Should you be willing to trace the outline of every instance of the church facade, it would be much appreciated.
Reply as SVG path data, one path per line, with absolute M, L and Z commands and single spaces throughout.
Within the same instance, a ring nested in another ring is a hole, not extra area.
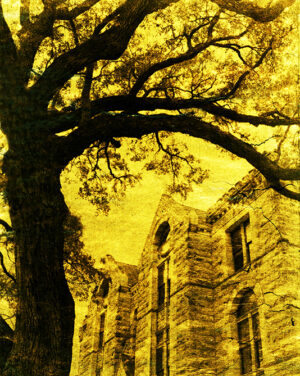
M 83 376 L 197 376 L 236 376 L 240 375 L 291 376 L 300 375 L 300 313 L 299 290 L 300 281 L 299 242 L 300 215 L 298 204 L 266 188 L 261 175 L 252 171 L 206 212 L 179 204 L 164 194 L 159 205 L 138 266 L 121 263 L 108 256 L 102 260 L 101 270 L 103 277 L 93 292 L 88 312 L 80 332 L 80 350 L 78 375 Z

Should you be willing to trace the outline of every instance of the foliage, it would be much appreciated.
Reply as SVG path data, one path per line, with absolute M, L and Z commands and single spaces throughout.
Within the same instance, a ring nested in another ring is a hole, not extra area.
M 106 213 L 113 194 L 122 195 L 125 188 L 138 182 L 145 170 L 154 170 L 163 175 L 170 173 L 172 180 L 171 190 L 186 195 L 194 183 L 199 184 L 207 175 L 207 171 L 174 134 L 184 134 L 210 142 L 247 161 L 265 177 L 270 187 L 285 196 L 300 201 L 300 193 L 288 182 L 300 180 L 299 164 L 286 151 L 286 145 L 294 145 L 295 126 L 300 124 L 298 104 L 294 97 L 297 80 L 297 23 L 296 0 L 254 1 L 198 0 L 34 0 L 0 1 L 0 114 L 1 128 L 8 141 L 2 168 L 7 180 L 0 181 L 0 185 L 6 184 L 5 197 L 9 206 L 16 253 L 18 312 L 13 348 L 2 373 L 6 376 L 68 375 L 71 359 L 74 313 L 74 303 L 64 276 L 63 253 L 67 262 L 66 269 L 73 283 L 87 280 L 93 275 L 92 260 L 80 253 L 82 226 L 74 219 L 70 219 L 71 230 L 62 227 L 67 210 L 60 188 L 60 174 L 71 162 L 80 169 L 82 182 L 81 193 Z M 63 232 L 73 238 L 75 249 L 68 240 L 63 250 Z M 140 170 L 131 169 L 133 163 L 139 165 Z M 269 134 L 261 138 L 267 128 Z
M 91 256 L 84 252 L 84 243 L 81 241 L 83 228 L 79 218 L 73 215 L 69 215 L 66 219 L 64 227 L 65 234 L 64 251 L 64 264 L 66 276 L 68 282 L 73 296 L 81 300 L 87 298 L 89 290 L 89 285 L 95 281 L 95 277 L 98 273 L 94 266 L 94 261 Z
M 88 69 L 81 71 L 64 85 L 56 94 L 51 104 L 52 108 L 76 114 L 81 107 L 80 123 L 85 115 L 95 120 L 108 111 L 115 114 L 116 122 L 120 113 L 131 119 L 139 113 L 142 125 L 144 117 L 156 115 L 152 122 L 161 121 L 156 112 L 160 110 L 162 115 L 177 115 L 179 126 L 174 130 L 204 138 L 246 159 L 258 168 L 258 158 L 268 170 L 272 163 L 259 153 L 249 158 L 248 149 L 239 154 L 230 144 L 232 140 L 226 140 L 221 143 L 191 131 L 183 129 L 181 122 L 188 122 L 190 116 L 217 126 L 216 131 L 221 130 L 243 141 L 243 146 L 262 144 L 270 135 L 265 126 L 283 128 L 299 121 L 294 117 L 297 105 L 294 99 L 297 70 L 296 55 L 290 46 L 295 46 L 295 20 L 291 13 L 286 17 L 277 18 L 271 23 L 256 22 L 251 18 L 220 8 L 213 2 L 186 1 L 174 1 L 169 7 L 149 14 L 132 35 L 127 47 L 118 59 L 99 59 L 92 63 L 92 76 L 88 77 Z M 165 137 L 171 132 L 164 132 L 165 148 L 161 148 L 155 136 L 143 136 L 139 142 L 134 141 L 134 151 L 122 137 L 116 140 L 112 131 L 107 141 L 97 140 L 86 147 L 83 155 L 72 161 L 80 170 L 82 183 L 80 194 L 96 204 L 99 209 L 107 213 L 112 195 L 122 196 L 127 186 L 131 186 L 140 180 L 142 172 L 151 168 L 158 172 L 172 175 L 171 192 L 179 192 L 184 196 L 192 189 L 193 171 L 197 175 L 201 170 L 201 162 L 189 154 L 188 159 L 193 159 L 189 174 L 181 170 L 183 164 L 174 164 L 174 158 L 166 150 L 174 148 L 174 139 Z M 103 25 L 104 30 L 112 30 L 115 25 L 114 17 L 105 24 L 106 17 L 114 14 L 112 4 L 108 1 L 99 3 L 70 22 L 66 20 L 56 20 L 55 29 L 60 31 L 51 37 L 57 49 L 53 53 L 53 45 L 43 46 L 44 61 L 51 62 L 66 49 L 70 51 L 92 38 L 97 24 Z M 128 160 L 133 161 L 132 152 L 139 155 L 138 161 L 146 160 L 138 172 L 128 164 Z M 271 186 L 285 194 L 277 178 L 274 177 Z M 157 160 L 157 148 L 165 152 L 165 156 Z M 282 69 L 288 56 L 290 63 L 288 69 Z M 180 146 L 175 147 L 177 156 L 181 153 Z M 256 130 L 252 125 L 264 124 Z M 160 137 L 160 127 L 154 133 Z M 244 108 L 251 116 L 243 115 Z M 103 14 L 101 24 L 99 14 Z
M 65 240 L 64 245 L 64 266 L 67 280 L 72 292 L 73 297 L 82 300 L 87 298 L 89 290 L 89 285 L 93 283 L 98 272 L 93 266 L 94 262 L 93 258 L 84 251 L 84 243 L 81 241 L 83 228 L 79 218 L 73 215 L 69 214 L 65 220 L 64 229 Z M 16 305 L 17 296 L 15 278 L 14 243 L 14 235 L 12 231 L 3 231 L 1 234 L 1 242 L 2 248 L 1 253 L 7 256 L 4 263 L 5 272 L 2 267 L 1 266 L 0 277 L 0 298 L 8 301 L 13 309 L 15 309 Z M 9 265 L 8 275 L 5 271 L 8 265 Z

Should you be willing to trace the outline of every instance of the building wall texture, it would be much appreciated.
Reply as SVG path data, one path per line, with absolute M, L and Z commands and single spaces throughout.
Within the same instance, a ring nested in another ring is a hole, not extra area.
M 164 194 L 158 208 L 138 266 L 119 263 L 109 256 L 102 260 L 101 270 L 104 277 L 97 285 L 92 295 L 89 310 L 80 332 L 80 358 L 78 375 L 83 376 L 173 376 L 177 375 L 200 376 L 236 376 L 240 375 L 291 376 L 300 375 L 300 305 L 299 292 L 300 272 L 299 249 L 300 237 L 299 228 L 300 216 L 298 204 L 266 188 L 263 180 L 259 174 L 253 171 L 226 194 L 207 212 L 181 205 Z

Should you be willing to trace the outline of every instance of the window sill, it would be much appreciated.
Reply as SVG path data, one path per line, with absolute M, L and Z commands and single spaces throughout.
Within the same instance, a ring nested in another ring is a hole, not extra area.
M 241 268 L 235 271 L 231 274 L 228 276 L 230 277 L 235 275 L 243 271 L 244 271 L 248 273 L 250 270 L 252 266 L 252 263 L 250 262 L 246 264 Z M 247 375 L 246 373 L 245 375 Z
M 264 375 L 264 371 L 261 369 L 257 369 L 257 370 L 242 374 L 240 375 L 243 376 L 262 376 Z

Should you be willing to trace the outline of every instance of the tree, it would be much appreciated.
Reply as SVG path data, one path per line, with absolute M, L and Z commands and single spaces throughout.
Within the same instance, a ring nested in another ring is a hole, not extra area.
M 69 213 L 66 217 L 64 224 L 64 253 L 63 257 L 65 274 L 73 297 L 82 300 L 87 298 L 90 285 L 94 282 L 96 277 L 102 274 L 94 268 L 94 261 L 91 256 L 85 253 L 83 249 L 84 245 L 81 240 L 83 228 L 79 218 Z M 12 229 L 6 221 L 0 219 L 0 223 L 5 231 L 0 234 L 2 244 L 4 249 L 4 253 L 7 254 L 11 265 L 8 269 L 1 249 L 0 258 L 1 269 L 0 276 L 0 298 L 5 300 L 9 303 L 11 314 L 7 318 L 11 320 L 13 317 L 13 313 L 16 309 L 17 300 L 16 287 L 16 280 L 14 271 L 15 267 L 13 260 L 14 247 L 15 247 Z M 14 333 L 3 316 L 1 311 L 0 320 L 0 373 L 4 367 L 5 362 L 11 350 L 14 339 Z
M 300 194 L 286 187 L 285 182 L 300 179 L 300 169 L 270 157 L 251 144 L 248 131 L 259 125 L 270 127 L 289 127 L 300 122 L 291 103 L 281 107 L 272 105 L 287 99 L 283 90 L 274 102 L 265 86 L 274 68 L 281 69 L 280 50 L 289 42 L 293 27 L 284 17 L 284 10 L 294 4 L 296 0 L 278 0 L 263 7 L 254 1 L 130 0 L 119 1 L 101 0 L 64 1 L 58 0 L 21 0 L 18 20 L 13 24 L 4 5 L 0 3 L 0 108 L 1 126 L 8 142 L 8 150 L 4 156 L 3 169 L 7 179 L 6 192 L 16 247 L 15 254 L 18 301 L 14 344 L 3 372 L 4 376 L 68 375 L 71 361 L 74 320 L 74 303 L 65 278 L 63 264 L 64 235 L 63 226 L 67 211 L 60 185 L 60 174 L 70 161 L 84 153 L 106 161 L 110 174 L 114 174 L 111 162 L 122 139 L 139 139 L 148 135 L 154 135 L 153 139 L 172 162 L 181 158 L 176 146 L 166 148 L 161 140 L 161 132 L 186 134 L 209 141 L 248 161 L 264 175 L 271 188 L 292 199 L 299 200 Z M 290 83 L 292 78 L 282 73 L 282 85 Z M 133 178 L 126 170 L 120 181 Z M 125 168 L 122 161 L 115 164 L 122 172 Z M 71 96 L 71 88 L 75 86 L 79 95 Z M 279 84 L 268 81 L 270 90 Z M 220 51 L 226 51 L 225 60 L 220 58 Z M 98 204 L 106 205 L 106 200 L 97 199 Z M 149 34 L 154 40 L 143 41 Z M 175 173 L 178 165 L 171 163 Z M 191 157 L 182 157 L 189 163 Z

